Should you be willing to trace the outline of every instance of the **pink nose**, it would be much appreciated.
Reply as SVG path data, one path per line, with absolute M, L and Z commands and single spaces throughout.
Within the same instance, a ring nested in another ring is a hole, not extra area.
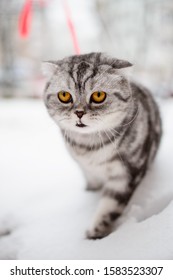
M 78 117 L 79 118 L 81 119 L 85 113 L 84 111 L 79 111 L 77 110 L 74 112 Z

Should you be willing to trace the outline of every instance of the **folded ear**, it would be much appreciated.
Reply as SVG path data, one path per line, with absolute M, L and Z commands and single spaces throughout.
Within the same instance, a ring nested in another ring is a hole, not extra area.
M 55 72 L 58 68 L 59 66 L 58 61 L 43 61 L 41 67 L 42 72 L 45 77 L 50 78 Z
M 102 53 L 100 59 L 103 64 L 106 64 L 111 66 L 115 69 L 119 69 L 129 67 L 133 65 L 129 62 L 128 61 L 115 58 L 113 58 L 109 56 L 104 53 Z
M 118 69 L 129 67 L 133 65 L 134 64 L 132 64 L 129 62 L 125 60 L 123 60 L 115 59 L 115 60 L 112 65 L 113 68 Z

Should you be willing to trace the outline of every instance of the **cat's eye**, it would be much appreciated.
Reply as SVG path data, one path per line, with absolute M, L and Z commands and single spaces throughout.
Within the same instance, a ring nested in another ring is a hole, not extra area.
M 105 99 L 106 97 L 106 93 L 103 91 L 99 91 L 95 92 L 91 95 L 90 102 L 98 103 L 102 103 Z
M 59 91 L 57 95 L 59 99 L 62 103 L 67 103 L 72 102 L 72 97 L 70 93 L 65 91 L 60 91 L 60 93 Z

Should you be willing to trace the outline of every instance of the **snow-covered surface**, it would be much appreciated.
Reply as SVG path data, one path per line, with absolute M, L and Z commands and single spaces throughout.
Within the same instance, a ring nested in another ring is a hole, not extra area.
M 109 236 L 101 240 L 91 241 L 85 239 L 84 235 L 93 213 L 97 205 L 100 194 L 85 191 L 85 181 L 79 167 L 71 158 L 66 150 L 58 128 L 49 117 L 41 101 L 18 100 L 0 101 L 0 231 L 2 235 L 0 239 L 0 259 L 173 259 L 173 173 L 172 169 L 173 163 L 173 99 L 160 101 L 163 120 L 164 135 L 159 152 L 154 164 L 143 182 L 137 190 L 128 207 L 121 226 Z

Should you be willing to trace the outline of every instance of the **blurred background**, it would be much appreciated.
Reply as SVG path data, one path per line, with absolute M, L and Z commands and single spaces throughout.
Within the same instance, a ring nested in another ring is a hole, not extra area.
M 44 85 L 44 81 L 40 69 L 41 60 L 54 59 L 60 59 L 66 56 L 75 54 L 76 50 L 73 41 L 75 36 L 80 53 L 84 53 L 96 51 L 103 51 L 115 57 L 129 60 L 135 65 L 131 70 L 131 74 L 135 80 L 143 81 L 142 83 L 152 89 L 155 94 L 164 97 L 173 96 L 173 0 L 76 0 L 9 0 L 11 1 L 0 0 L 0 97 L 24 97 L 41 98 Z

